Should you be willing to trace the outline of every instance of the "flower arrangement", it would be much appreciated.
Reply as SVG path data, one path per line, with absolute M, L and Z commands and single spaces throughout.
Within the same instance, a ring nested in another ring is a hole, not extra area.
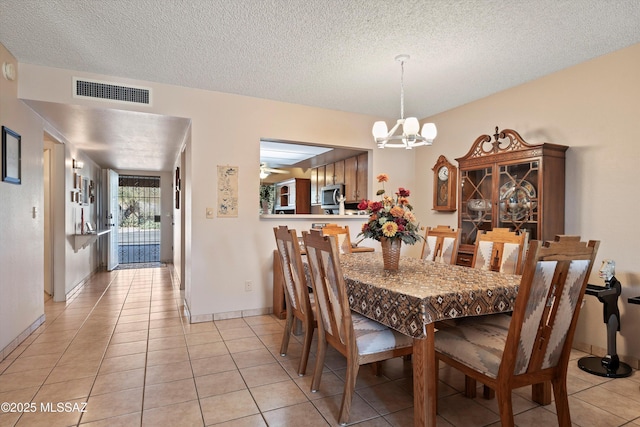
M 382 183 L 382 189 L 378 190 L 376 195 L 381 197 L 381 201 L 362 200 L 358 205 L 358 210 L 366 210 L 369 214 L 369 219 L 367 223 L 363 224 L 362 231 L 357 235 L 367 238 L 371 238 L 379 241 L 384 237 L 391 240 L 398 239 L 407 244 L 414 244 L 422 238 L 419 232 L 419 226 L 412 211 L 412 207 L 409 202 L 410 191 L 401 187 L 395 194 L 395 198 L 386 194 L 383 184 L 389 180 L 388 174 L 380 174 L 376 178 L 379 183 Z

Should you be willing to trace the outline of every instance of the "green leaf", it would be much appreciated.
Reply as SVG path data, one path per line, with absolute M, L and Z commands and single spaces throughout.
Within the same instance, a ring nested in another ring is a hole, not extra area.
M 376 194 L 377 195 L 381 195 L 385 193 L 385 190 L 383 189 L 381 189 L 377 191 Z

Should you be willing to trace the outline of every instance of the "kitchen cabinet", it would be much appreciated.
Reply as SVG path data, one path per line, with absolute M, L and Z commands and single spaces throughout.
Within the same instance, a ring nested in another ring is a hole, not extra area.
M 345 182 L 345 166 L 344 160 L 342 160 L 334 163 L 334 180 L 333 184 L 341 184 Z
M 364 153 L 344 160 L 345 170 L 345 187 L 346 203 L 356 203 L 368 198 L 368 153 Z
M 325 165 L 325 185 L 332 185 L 336 183 L 335 180 L 335 165 L 336 164 L 333 163 Z
M 320 195 L 321 188 L 325 186 L 325 165 L 320 167 L 312 168 L 311 171 L 310 186 L 311 184 L 311 205 L 321 205 Z
M 311 191 L 310 179 L 296 178 L 276 183 L 276 201 L 274 209 L 275 213 L 280 214 L 309 214 L 311 210 L 311 198 L 310 189 Z
M 508 228 L 519 233 L 527 233 L 530 240 L 553 240 L 556 234 L 564 234 L 565 178 L 565 153 L 568 147 L 549 143 L 535 145 L 527 144 L 515 130 L 505 129 L 499 133 L 497 126 L 494 141 L 488 134 L 478 137 L 467 154 L 463 157 L 456 159 L 459 163 L 458 224 L 461 231 L 461 239 L 458 256 L 458 265 L 470 265 L 476 238 L 479 232 L 492 230 L 494 228 Z
M 325 185 L 341 184 L 345 182 L 345 164 L 344 159 L 340 161 L 325 165 Z
M 312 168 L 310 176 L 310 195 L 311 205 L 319 205 L 319 194 L 320 194 L 318 186 L 318 168 Z
M 362 198 L 367 198 L 368 184 L 368 153 L 365 153 L 355 156 L 319 167 L 311 169 L 311 201 L 312 205 L 321 205 L 320 194 L 321 188 L 326 185 L 345 184 L 345 191 L 346 203 L 352 203 L 359 202 Z

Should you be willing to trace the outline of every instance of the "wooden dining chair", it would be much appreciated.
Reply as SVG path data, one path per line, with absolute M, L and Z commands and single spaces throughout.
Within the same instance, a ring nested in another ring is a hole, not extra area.
M 304 328 L 304 336 L 302 353 L 298 368 L 298 375 L 305 375 L 314 331 L 317 327 L 316 312 L 313 296 L 309 294 L 309 289 L 301 256 L 300 245 L 295 230 L 289 230 L 287 226 L 274 227 L 274 232 L 285 286 L 286 314 L 286 321 L 280 350 L 281 356 L 285 356 L 287 352 L 291 334 L 294 328 L 295 319 L 300 319 Z
M 522 270 L 522 257 L 525 245 L 526 233 L 518 234 L 509 230 L 508 228 L 495 228 L 487 232 L 478 234 L 476 241 L 472 263 L 472 267 L 486 270 L 497 271 L 508 274 L 520 274 Z
M 359 367 L 361 365 L 410 354 L 414 351 L 412 338 L 397 332 L 379 323 L 350 310 L 346 288 L 334 236 L 322 236 L 319 231 L 313 230 L 309 233 L 303 231 L 303 236 L 307 250 L 307 257 L 311 272 L 312 284 L 318 311 L 318 348 L 316 356 L 316 364 L 311 389 L 315 393 L 319 388 L 323 371 L 327 343 L 347 358 L 347 371 L 339 417 L 339 424 L 348 423 L 352 399 Z
M 329 235 L 336 236 L 336 241 L 339 253 L 341 254 L 346 253 L 352 253 L 352 246 L 351 244 L 349 227 L 347 226 L 342 227 L 335 224 L 328 224 L 322 228 L 322 235 L 325 236 Z
M 579 236 L 558 236 L 551 242 L 532 241 L 527 256 L 512 316 L 504 315 L 479 316 L 462 319 L 454 326 L 440 329 L 435 336 L 436 359 L 443 361 L 495 390 L 502 426 L 513 426 L 512 389 L 551 381 L 555 400 L 559 426 L 571 426 L 566 383 L 568 362 L 581 303 L 599 245 L 598 241 L 581 242 Z
M 427 227 L 423 245 L 421 258 L 430 261 L 440 261 L 447 264 L 455 264 L 456 262 L 458 247 L 460 239 L 460 229 L 456 230 L 452 229 L 449 226 L 439 225 L 435 228 Z
M 518 234 L 509 230 L 508 228 L 495 228 L 487 232 L 479 232 L 476 240 L 472 262 L 472 267 L 484 270 L 496 271 L 507 274 L 521 274 L 522 270 L 522 257 L 525 245 L 526 237 L 525 233 Z M 476 398 L 476 381 L 466 375 L 465 380 L 465 396 L 471 398 Z M 484 397 L 489 399 L 495 397 L 495 392 L 485 385 L 484 390 Z

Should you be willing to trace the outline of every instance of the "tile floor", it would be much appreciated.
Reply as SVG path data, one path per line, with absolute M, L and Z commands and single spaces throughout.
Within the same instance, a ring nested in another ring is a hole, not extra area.
M 97 273 L 68 303 L 45 302 L 46 322 L 0 364 L 0 402 L 14 402 L 14 409 L 36 409 L 31 412 L 0 412 L 0 426 L 209 426 L 317 426 L 336 425 L 345 369 L 345 360 L 335 352 L 328 353 L 320 392 L 309 393 L 311 376 L 297 377 L 296 370 L 301 347 L 298 340 L 291 340 L 288 356 L 280 357 L 279 352 L 283 322 L 270 315 L 195 324 L 188 324 L 182 314 L 182 297 L 172 280 L 169 267 Z M 575 359 L 584 355 L 575 351 L 568 382 L 572 419 L 575 426 L 640 426 L 640 376 L 636 371 L 631 378 L 611 380 L 586 374 L 576 367 Z M 413 426 L 411 363 L 396 359 L 384 363 L 383 376 L 374 377 L 368 367 L 361 368 L 350 420 L 359 426 Z M 495 400 L 467 399 L 460 394 L 464 380 L 461 374 L 444 366 L 441 371 L 438 426 L 499 426 Z M 553 405 L 542 407 L 530 401 L 528 387 L 514 392 L 515 423 L 519 426 L 557 426 Z

